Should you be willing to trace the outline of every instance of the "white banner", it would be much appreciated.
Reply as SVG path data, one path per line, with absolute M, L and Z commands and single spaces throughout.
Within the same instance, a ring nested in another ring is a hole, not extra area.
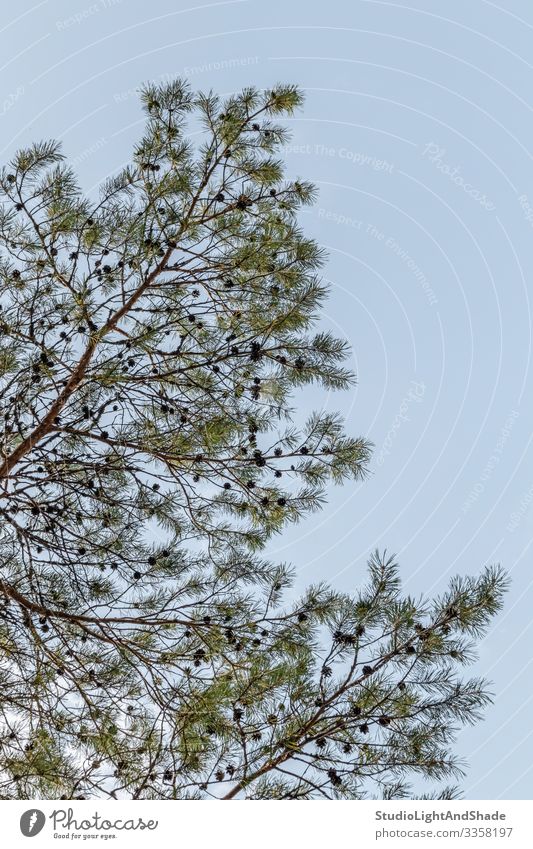
M 2 824 L 1 847 L 31 847 L 37 849 L 75 844 L 88 846 L 144 847 L 198 849 L 240 849 L 245 846 L 251 849 L 301 849 L 322 849 L 333 845 L 356 849 L 370 847 L 405 847 L 427 849 L 454 845 L 455 849 L 493 846 L 529 848 L 533 845 L 531 822 L 527 814 L 530 803 L 525 801 L 460 801 L 446 802 L 420 801 L 398 802 L 355 801 L 290 803 L 233 801 L 222 805 L 207 802 L 181 801 L 75 801 L 41 801 L 34 803 L 19 801 L 0 802 Z

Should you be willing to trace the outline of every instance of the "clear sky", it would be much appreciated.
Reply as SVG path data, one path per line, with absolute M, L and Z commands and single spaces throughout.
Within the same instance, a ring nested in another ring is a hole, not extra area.
M 295 564 L 301 585 L 325 577 L 348 591 L 363 579 L 367 554 L 377 546 L 397 553 L 409 592 L 439 592 L 452 574 L 476 572 L 485 563 L 501 562 L 514 578 L 505 611 L 481 646 L 476 672 L 493 680 L 496 700 L 484 723 L 462 732 L 458 747 L 471 766 L 463 785 L 466 798 L 533 798 L 533 640 L 532 607 L 533 517 L 531 317 L 530 297 L 533 263 L 533 9 L 530 0 L 408 0 L 329 0 L 325 3 L 296 0 L 235 0 L 207 3 L 196 0 L 50 0 L 4 4 L 0 30 L 0 161 L 5 162 L 16 148 L 43 137 L 61 138 L 87 192 L 126 162 L 143 122 L 134 90 L 143 80 L 187 76 L 195 87 L 229 93 L 245 85 L 267 86 L 277 81 L 296 82 L 307 92 L 306 109 L 292 121 L 293 139 L 285 154 L 290 174 L 315 181 L 321 191 L 317 206 L 303 215 L 303 226 L 331 252 L 326 272 L 333 286 L 324 321 L 352 342 L 358 390 L 342 398 L 306 394 L 306 403 L 344 409 L 352 432 L 368 436 L 376 445 L 371 478 L 364 484 L 331 491 L 327 509 L 277 539 L 270 554 Z

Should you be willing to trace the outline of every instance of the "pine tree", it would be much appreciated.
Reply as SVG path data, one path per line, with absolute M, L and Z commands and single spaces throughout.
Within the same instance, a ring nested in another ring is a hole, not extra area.
M 289 566 L 268 562 L 260 553 L 274 534 L 322 505 L 326 484 L 362 479 L 368 467 L 370 443 L 345 434 L 340 416 L 319 411 L 297 424 L 292 406 L 296 389 L 312 382 L 329 391 L 350 388 L 354 377 L 345 366 L 348 346 L 316 325 L 327 288 L 318 274 L 325 255 L 299 228 L 298 210 L 315 199 L 315 187 L 303 180 L 287 181 L 278 154 L 288 134 L 280 119 L 299 109 L 303 98 L 295 87 L 280 85 L 264 93 L 252 88 L 225 99 L 193 92 L 182 81 L 141 91 L 148 122 L 131 164 L 106 183 L 97 202 L 84 197 L 57 144 L 44 141 L 18 153 L 0 176 L 0 372 L 2 433 L 0 437 L 0 798 L 359 798 L 375 792 L 389 799 L 410 794 L 409 781 L 418 775 L 433 782 L 459 772 L 461 764 L 449 750 L 459 726 L 476 720 L 489 698 L 485 681 L 463 680 L 457 670 L 472 659 L 472 647 L 500 606 L 506 578 L 492 567 L 475 579 L 454 579 L 447 595 L 432 602 L 402 597 L 395 560 L 376 554 L 370 560 L 368 586 L 350 596 L 323 585 L 311 587 L 298 602 L 282 601 L 293 578 Z

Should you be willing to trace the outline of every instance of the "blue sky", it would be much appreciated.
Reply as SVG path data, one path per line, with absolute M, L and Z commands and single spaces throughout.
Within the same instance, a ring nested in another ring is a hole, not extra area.
M 326 577 L 348 591 L 364 579 L 366 555 L 377 546 L 397 553 L 409 593 L 439 592 L 452 574 L 477 572 L 485 563 L 502 562 L 514 579 L 505 611 L 481 646 L 476 672 L 492 679 L 497 698 L 484 723 L 461 733 L 458 748 L 471 765 L 463 785 L 466 798 L 531 798 L 533 789 L 533 666 L 531 610 L 533 517 L 531 319 L 530 295 L 533 266 L 533 80 L 533 8 L 528 0 L 431 1 L 335 0 L 323 3 L 241 0 L 208 4 L 186 0 L 48 0 L 36 3 L 23 1 L 5 8 L 1 24 L 0 160 L 6 161 L 16 148 L 45 137 L 61 138 L 87 192 L 126 162 L 143 123 L 135 90 L 141 82 L 187 75 L 194 87 L 228 93 L 248 84 L 267 86 L 277 81 L 296 82 L 306 91 L 306 109 L 291 121 L 293 138 L 285 153 L 289 173 L 315 181 L 320 191 L 317 205 L 304 213 L 302 223 L 330 252 L 325 273 L 333 288 L 323 321 L 352 343 L 357 390 L 341 397 L 305 393 L 306 404 L 344 410 L 350 431 L 370 437 L 376 447 L 369 481 L 330 492 L 327 509 L 278 538 L 270 554 L 295 564 L 300 585 Z

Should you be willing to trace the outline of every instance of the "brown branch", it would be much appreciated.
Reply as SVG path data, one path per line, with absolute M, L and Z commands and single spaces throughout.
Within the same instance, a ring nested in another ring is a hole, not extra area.
M 173 249 L 169 247 L 160 262 L 131 296 L 125 304 L 112 316 L 108 320 L 104 326 L 92 336 L 79 362 L 63 390 L 58 396 L 45 416 L 29 436 L 21 442 L 0 467 L 0 478 L 8 477 L 13 467 L 52 429 L 55 420 L 73 393 L 82 381 L 95 351 L 101 339 L 114 328 L 120 320 L 133 306 L 163 269 L 171 255 Z

